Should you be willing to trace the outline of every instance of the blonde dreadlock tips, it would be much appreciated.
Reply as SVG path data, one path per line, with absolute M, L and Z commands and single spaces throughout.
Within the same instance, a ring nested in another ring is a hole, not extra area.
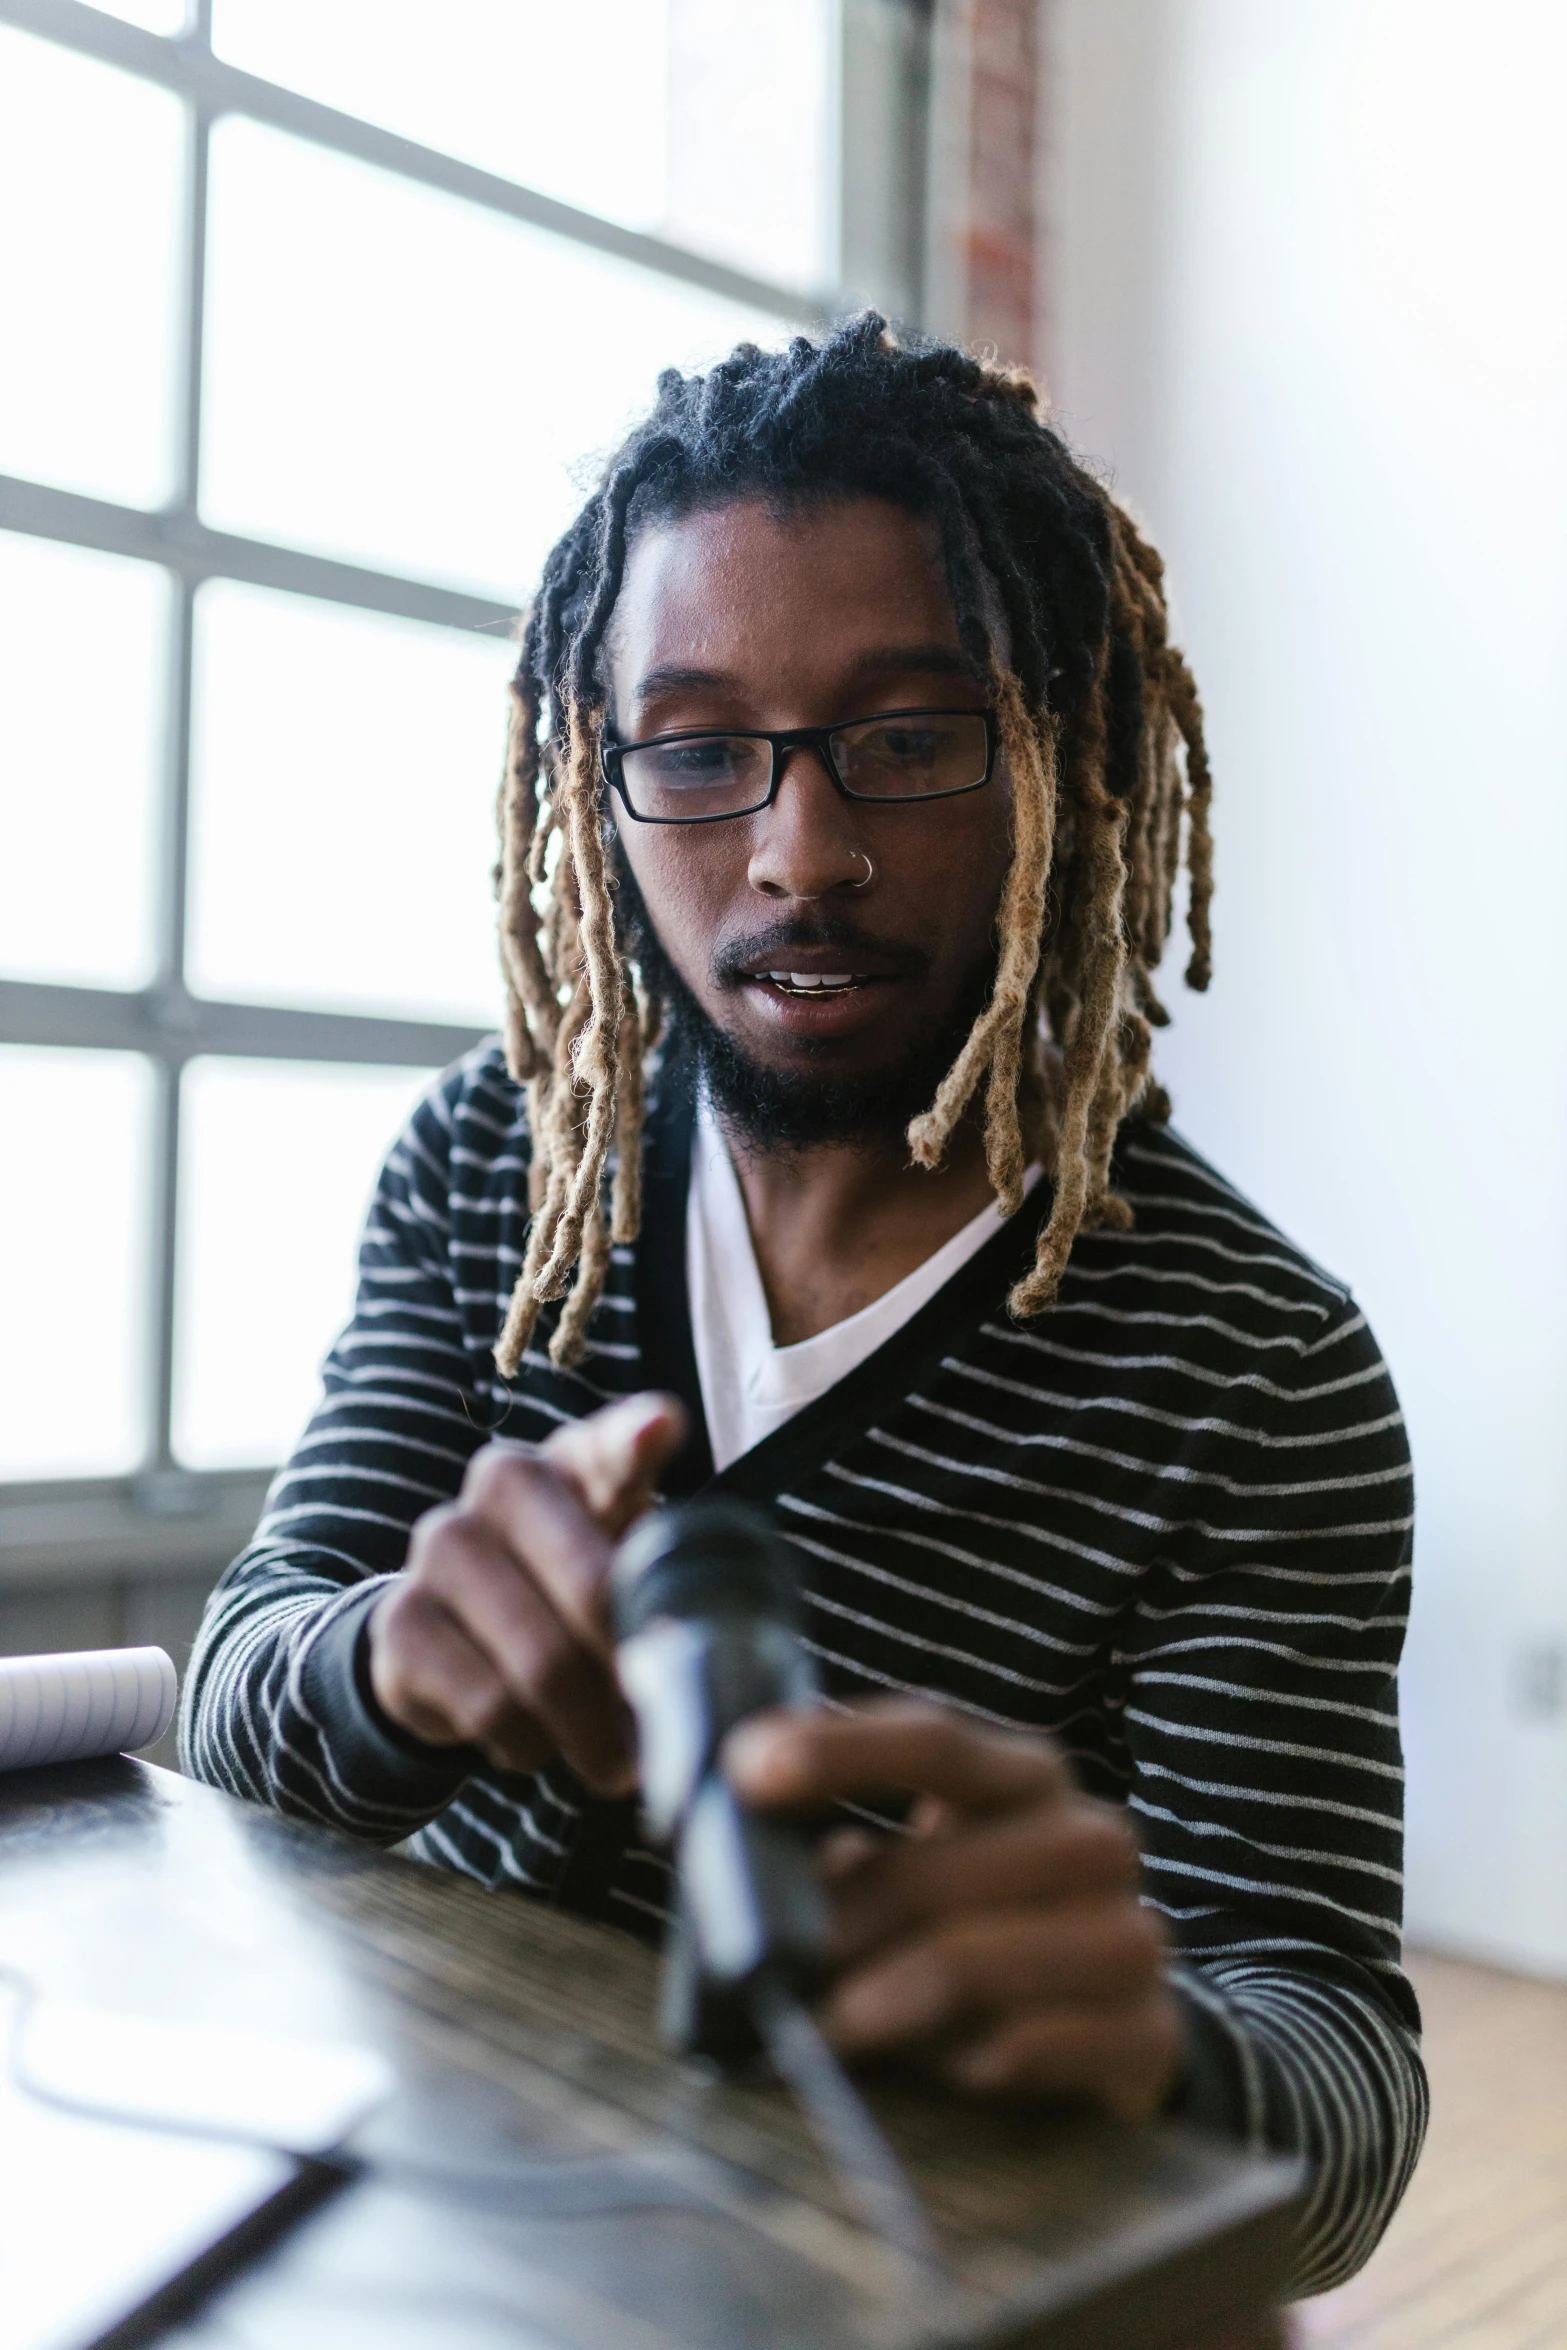
M 929 1110 L 909 1124 L 907 1139 L 914 1163 L 929 1168 L 939 1167 L 956 1126 L 988 1065 L 990 1076 L 986 1099 L 987 1168 L 1001 1207 L 1010 1215 L 1022 1203 L 1024 1164 L 1018 1105 L 1023 1033 L 1040 955 L 1045 886 L 1051 862 L 1056 791 L 1054 729 L 1047 715 L 1036 724 L 1026 711 L 1018 679 L 997 667 L 992 671 L 998 723 L 1013 788 L 1013 850 L 1001 899 L 997 972 L 991 996 Z

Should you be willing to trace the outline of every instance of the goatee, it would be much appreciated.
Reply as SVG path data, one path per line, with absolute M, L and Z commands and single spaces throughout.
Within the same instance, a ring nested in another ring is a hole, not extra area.
M 757 1149 L 780 1155 L 830 1146 L 882 1147 L 901 1140 L 910 1122 L 928 1108 L 988 998 L 996 970 L 993 950 L 972 970 L 949 1017 L 912 1042 L 898 1059 L 872 1071 L 838 1072 L 831 1067 L 778 1069 L 754 1057 L 717 1023 L 694 995 L 664 950 L 617 839 L 613 852 L 620 914 L 645 987 L 663 1002 L 666 1021 L 660 1072 L 662 1085 L 705 1089 L 721 1120 Z M 829 917 L 812 924 L 792 923 L 778 945 L 854 946 L 858 938 L 852 926 Z M 833 1047 L 825 1042 L 818 1050 L 824 1060 Z

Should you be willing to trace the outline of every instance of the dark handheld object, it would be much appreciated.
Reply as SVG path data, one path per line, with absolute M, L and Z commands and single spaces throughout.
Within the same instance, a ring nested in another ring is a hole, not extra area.
M 792 1552 L 759 1515 L 735 1504 L 701 1502 L 657 1510 L 639 1522 L 616 1553 L 611 1584 L 620 1678 L 637 1720 L 644 1808 L 651 1832 L 673 1854 L 679 1906 L 666 1964 L 663 2020 L 666 2037 L 678 2049 L 732 2061 L 758 2046 L 752 1999 L 762 1985 L 808 1994 L 824 1975 L 826 1911 L 803 1828 L 747 1809 L 722 1773 L 718 1753 L 729 1731 L 759 1710 L 811 1702 L 820 1684 L 800 1634 L 800 1596 Z

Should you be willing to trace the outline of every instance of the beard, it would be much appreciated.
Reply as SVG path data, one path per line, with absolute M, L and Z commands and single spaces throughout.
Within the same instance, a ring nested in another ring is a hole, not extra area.
M 968 973 L 949 1014 L 911 1042 L 899 1057 L 874 1070 L 840 1073 L 830 1065 L 831 1041 L 797 1040 L 799 1051 L 820 1061 L 818 1068 L 775 1068 L 751 1054 L 712 1017 L 679 973 L 662 945 L 617 837 L 612 852 L 619 909 L 632 958 L 639 967 L 645 989 L 663 1004 L 665 1016 L 661 1076 L 675 1088 L 705 1089 L 716 1112 L 753 1147 L 780 1156 L 832 1146 L 882 1147 L 902 1140 L 911 1121 L 927 1109 L 991 993 L 996 969 L 993 948 Z M 817 921 L 782 924 L 768 934 L 769 948 L 829 945 L 851 950 L 866 943 L 852 925 L 830 916 Z M 929 967 L 926 957 L 909 954 L 910 977 Z

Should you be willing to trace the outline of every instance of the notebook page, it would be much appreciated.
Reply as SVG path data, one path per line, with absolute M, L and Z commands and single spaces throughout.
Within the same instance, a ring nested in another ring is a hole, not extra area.
M 38 1767 L 134 1751 L 153 1743 L 166 1730 L 173 1714 L 177 1684 L 172 1660 L 161 1648 L 146 1647 L 0 1659 L 0 1770 Z

